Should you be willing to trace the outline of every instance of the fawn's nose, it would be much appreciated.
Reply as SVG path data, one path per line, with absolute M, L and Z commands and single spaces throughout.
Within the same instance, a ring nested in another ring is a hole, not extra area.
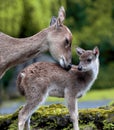
M 82 70 L 82 66 L 80 64 L 78 67 L 79 72 L 80 71 Z

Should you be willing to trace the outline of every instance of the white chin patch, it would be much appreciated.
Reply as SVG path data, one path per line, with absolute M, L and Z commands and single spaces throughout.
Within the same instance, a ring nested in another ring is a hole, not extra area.
M 59 61 L 60 65 L 64 68 L 65 67 L 64 60 L 61 58 Z

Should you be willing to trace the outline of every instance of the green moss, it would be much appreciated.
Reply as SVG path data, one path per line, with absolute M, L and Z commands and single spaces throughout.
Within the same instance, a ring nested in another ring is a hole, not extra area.
M 103 123 L 104 125 L 103 130 L 113 130 L 114 128 L 114 122 L 113 123 L 107 122 L 106 119 Z M 112 120 L 114 121 L 114 119 Z
M 98 130 L 95 124 L 93 123 L 95 122 L 91 122 L 87 124 L 80 125 L 80 130 Z
M 54 115 L 64 115 L 68 114 L 68 110 L 64 105 L 60 104 L 52 104 L 52 105 L 44 107 L 40 107 L 37 112 L 44 116 L 48 116 L 51 115 L 49 116 Z M 45 112 L 45 110 L 46 110 L 46 111 Z
M 113 101 L 109 103 L 110 106 L 114 106 L 114 101 Z
M 68 110 L 64 105 L 58 104 L 52 104 L 54 105 L 47 106 L 43 106 L 38 109 L 32 116 L 31 121 L 31 127 L 33 130 L 37 129 L 42 130 L 70 130 L 68 129 L 72 130 L 73 128 L 72 122 L 71 122 Z M 114 129 L 114 106 L 107 106 L 105 107 L 101 107 L 99 108 L 79 110 L 79 122 L 80 130 L 110 130 Z M 17 130 L 17 123 L 18 111 L 11 115 L 0 116 L 0 129 L 5 130 Z
M 113 123 L 114 125 L 114 107 L 112 106 L 105 106 L 107 107 L 103 107 L 94 109 L 81 110 L 80 113 L 80 120 L 79 120 L 81 124 L 88 124 L 90 122 L 94 122 L 94 124 L 98 127 L 96 128 L 103 129 L 105 124 L 104 123 L 108 124 L 109 123 Z M 110 122 L 107 122 L 108 121 Z
M 17 120 L 13 120 L 10 125 L 9 124 L 8 130 L 17 130 L 17 128 L 18 120 L 16 119 Z

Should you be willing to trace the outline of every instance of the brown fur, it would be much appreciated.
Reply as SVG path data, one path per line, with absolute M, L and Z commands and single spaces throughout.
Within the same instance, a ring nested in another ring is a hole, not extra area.
M 0 33 L 0 78 L 2 78 L 2 77 L 6 71 L 10 68 L 26 61 L 34 57 L 35 57 L 41 53 L 46 52 L 44 51 L 49 51 L 55 60 L 60 63 L 60 60 L 64 60 L 62 58 L 63 56 L 65 60 L 63 64 L 59 64 L 64 68 L 67 68 L 68 66 L 71 62 L 71 49 L 72 35 L 68 28 L 64 25 L 63 24 L 64 19 L 65 19 L 64 13 L 64 9 L 65 8 L 61 7 L 58 13 L 58 17 L 51 26 L 30 37 L 24 38 L 14 38 L 5 34 L 1 32 Z M 68 45 L 64 44 L 66 43 L 66 39 L 68 39 Z M 62 15 L 60 18 L 60 14 Z M 53 22 L 53 19 L 52 20 Z
M 78 66 L 73 65 L 71 69 L 72 70 L 67 71 L 63 69 L 58 65 L 54 63 L 50 63 L 42 62 L 35 63 L 29 66 L 20 72 L 20 73 L 17 79 L 17 85 L 21 92 L 24 92 L 27 102 L 27 104 L 22 109 L 19 114 L 19 122 L 18 124 L 19 130 L 23 130 L 24 128 L 24 124 L 28 123 L 28 120 L 30 120 L 30 117 L 35 110 L 43 103 L 48 95 L 58 97 L 63 97 L 66 99 L 71 118 L 73 121 L 74 130 L 78 130 L 79 129 L 78 124 L 78 113 L 77 102 L 77 98 L 81 97 L 88 90 L 89 90 L 93 83 L 97 77 L 99 69 L 99 63 L 98 59 L 99 53 L 97 48 L 91 51 L 84 51 L 83 53 L 81 48 L 77 48 L 78 53 L 79 51 L 80 58 L 80 62 Z M 91 57 L 91 62 L 90 60 Z

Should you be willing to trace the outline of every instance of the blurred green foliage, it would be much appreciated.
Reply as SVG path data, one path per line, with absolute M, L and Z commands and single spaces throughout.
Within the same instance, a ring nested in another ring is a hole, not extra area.
M 55 1 L 53 0 L 48 1 L 46 0 L 41 0 L 43 1 L 37 0 L 32 0 L 34 1 L 28 0 L 23 0 L 24 10 L 24 16 L 21 30 L 20 35 L 22 37 L 29 36 L 34 34 L 46 27 L 48 27 L 52 16 L 55 15 L 57 16 L 57 13 L 60 6 L 62 3 L 65 7 L 65 2 L 60 0 Z
M 106 88 L 110 88 L 114 87 L 114 42 L 114 1 L 112 0 L 106 1 L 108 0 L 75 0 L 77 1 L 71 0 L 67 0 L 67 19 L 68 17 L 67 24 L 70 28 L 73 33 L 73 36 L 74 40 L 73 44 L 80 46 L 86 49 L 91 49 L 95 47 L 93 46 L 98 46 L 100 50 L 100 70 L 98 78 L 96 82 L 95 83 L 93 88 L 101 89 Z M 75 48 L 73 45 L 73 60 L 76 64 L 75 55 Z
M 52 15 L 51 9 L 51 5 L 52 6 L 54 2 L 53 0 L 47 1 L 48 0 L 43 0 L 39 2 L 39 0 L 23 0 L 24 4 L 24 14 L 23 27 L 21 31 L 22 36 L 25 35 L 23 36 L 28 36 L 33 34 L 46 27 L 49 26 L 49 22 Z
M 23 18 L 23 12 L 24 8 L 23 4 L 23 0 L 0 0 L 0 31 L 1 31 L 8 34 L 13 36 L 18 37 L 20 32 Z
M 74 38 L 75 44 L 79 45 L 87 49 L 90 49 L 94 47 L 95 46 L 99 46 L 99 47 L 101 51 L 101 56 L 106 56 L 102 59 L 100 60 L 102 61 L 103 65 L 106 61 L 107 63 L 107 57 L 109 62 L 110 61 L 114 60 L 112 52 L 114 51 L 114 11 L 114 1 L 112 0 L 106 1 L 108 0 L 80 0 L 72 1 L 74 0 L 69 1 L 67 0 L 68 10 L 67 9 L 68 19 L 68 26 L 72 28 L 71 29 L 74 35 Z
M 91 49 L 95 47 L 93 46 L 98 46 L 100 50 L 100 73 L 98 79 L 95 84 L 93 88 L 109 88 L 114 87 L 114 83 L 113 79 L 114 75 L 114 41 L 114 0 L 55 0 L 48 0 L 50 1 L 44 0 L 40 1 L 40 0 L 0 0 L 0 31 L 4 32 L 10 35 L 18 37 L 23 37 L 32 35 L 36 33 L 44 28 L 49 26 L 49 23 L 53 15 L 57 16 L 58 9 L 62 4 L 65 8 L 66 12 L 66 18 L 65 23 L 70 29 L 73 34 L 73 44 L 72 48 L 73 52 L 73 62 L 77 64 L 77 57 L 75 51 L 75 46 L 80 46 L 86 49 Z
M 105 65 L 100 67 L 100 70 L 98 78 L 95 83 L 93 87 L 93 89 L 102 89 L 106 88 L 111 89 L 109 88 L 114 88 L 114 62 L 109 62 L 109 65 L 108 63 L 105 67 Z

